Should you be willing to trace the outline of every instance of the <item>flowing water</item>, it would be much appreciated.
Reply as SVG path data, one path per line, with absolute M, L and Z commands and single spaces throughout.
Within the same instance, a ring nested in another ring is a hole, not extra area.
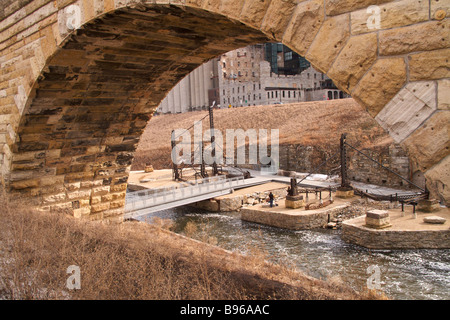
M 446 300 L 450 299 L 450 250 L 445 249 L 435 250 L 428 249 L 416 250 L 371 250 L 341 241 L 340 230 L 320 229 L 300 231 L 294 231 L 281 229 L 248 222 L 242 221 L 238 212 L 224 213 L 212 213 L 197 209 L 183 207 L 150 214 L 139 219 L 148 220 L 155 216 L 165 219 L 170 219 L 175 223 L 174 232 L 183 233 L 188 222 L 194 223 L 198 228 L 217 241 L 216 245 L 228 250 L 244 253 L 249 253 L 249 248 L 257 247 L 265 251 L 272 261 L 294 265 L 303 272 L 319 279 L 338 279 L 357 290 L 367 288 L 367 279 L 374 276 L 367 270 L 373 266 L 378 269 L 381 288 L 389 298 L 401 300 L 408 299 L 431 299 Z

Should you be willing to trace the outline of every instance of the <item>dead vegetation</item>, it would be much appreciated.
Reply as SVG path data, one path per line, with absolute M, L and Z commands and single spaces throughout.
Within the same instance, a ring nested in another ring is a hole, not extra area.
M 348 139 L 356 147 L 364 148 L 385 145 L 392 143 L 392 139 L 360 105 L 352 99 L 305 102 L 282 105 L 254 106 L 239 108 L 214 110 L 214 126 L 225 134 L 226 129 L 279 129 L 280 139 L 279 144 L 299 144 L 307 146 L 319 146 L 333 150 L 338 148 L 340 136 L 344 132 L 348 134 Z M 207 111 L 197 111 L 179 114 L 169 114 L 156 116 L 150 120 L 139 144 L 131 170 L 142 170 L 147 162 L 152 164 L 155 169 L 169 168 L 171 166 L 170 151 L 171 130 L 189 128 L 197 121 L 207 115 Z M 209 120 L 207 116 L 202 122 L 203 131 L 209 128 Z
M 64 214 L 36 212 L 24 205 L 22 200 L 10 201 L 4 195 L 0 200 L 0 299 L 7 299 L 160 299 L 169 300 L 194 299 L 223 300 L 248 299 L 371 299 L 375 297 L 369 293 L 359 294 L 336 281 L 322 281 L 304 275 L 287 266 L 267 263 L 264 252 L 256 248 L 247 256 L 231 253 L 206 243 L 175 234 L 165 229 L 171 225 L 157 220 L 155 225 L 139 222 L 127 222 L 119 225 L 75 219 Z M 79 266 L 81 275 L 81 290 L 70 290 L 65 286 L 69 275 L 66 269 L 72 265 Z M 198 230 L 191 226 L 186 230 L 194 237 Z

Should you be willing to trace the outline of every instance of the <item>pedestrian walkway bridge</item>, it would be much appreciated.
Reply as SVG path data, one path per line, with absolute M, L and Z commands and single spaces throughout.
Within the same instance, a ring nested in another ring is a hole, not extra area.
M 232 193 L 235 189 L 245 188 L 270 182 L 271 177 L 257 177 L 244 179 L 243 177 L 238 177 L 226 179 L 222 176 L 214 176 L 216 177 L 207 178 L 197 181 L 192 184 L 182 185 L 162 188 L 141 190 L 127 193 L 125 209 L 125 219 L 135 218 L 139 216 L 158 211 L 168 209 L 193 203 Z
M 127 192 L 124 219 L 132 219 L 140 216 L 159 211 L 186 205 L 201 201 L 210 199 L 232 193 L 235 190 L 263 184 L 271 182 L 280 182 L 289 184 L 291 177 L 268 174 L 261 174 L 260 172 L 248 170 L 251 172 L 251 178 L 246 179 L 242 176 L 231 178 L 225 178 L 225 176 L 216 176 L 178 184 L 170 187 L 156 188 Z M 383 197 L 388 199 L 393 196 L 402 198 L 420 195 L 420 190 L 399 190 L 362 183 L 353 182 L 355 188 L 377 197 Z M 298 187 L 311 188 L 318 190 L 324 188 L 336 188 L 340 183 L 316 179 L 312 176 L 311 179 L 303 179 L 298 183 Z

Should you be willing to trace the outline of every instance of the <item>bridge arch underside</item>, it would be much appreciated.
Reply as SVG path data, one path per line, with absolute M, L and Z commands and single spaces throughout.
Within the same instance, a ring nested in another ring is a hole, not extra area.
M 40 198 L 44 210 L 62 209 L 72 212 L 77 216 L 89 216 L 94 219 L 113 218 L 122 214 L 130 165 L 141 134 L 160 102 L 176 83 L 204 62 L 225 52 L 251 44 L 267 42 L 267 38 L 262 33 L 218 15 L 195 9 L 171 7 L 156 7 L 143 9 L 121 9 L 97 19 L 78 30 L 48 62 L 43 72 L 33 89 L 32 96 L 22 117 L 17 133 L 17 139 L 13 149 L 13 160 L 11 165 L 10 188 Z
M 225 52 L 251 44 L 273 41 L 282 42 L 309 60 L 315 68 L 327 74 L 340 89 L 350 94 L 407 150 L 414 165 L 412 172 L 423 172 L 432 195 L 448 205 L 450 201 L 450 165 L 448 125 L 450 121 L 450 63 L 449 15 L 438 2 L 417 0 L 380 1 L 381 27 L 369 30 L 366 24 L 371 13 L 366 10 L 372 1 L 318 0 L 181 1 L 179 5 L 155 4 L 159 1 L 113 0 L 77 1 L 27 0 L 24 8 L 5 18 L 0 8 L 0 60 L 2 68 L 0 87 L 0 145 L 3 149 L 0 156 L 2 175 L 12 191 L 29 195 L 38 200 L 43 210 L 67 210 L 76 216 L 94 219 L 122 219 L 129 168 L 141 134 L 159 103 L 176 83 L 201 64 Z M 82 24 L 75 32 L 64 30 L 67 21 L 61 22 L 62 13 L 71 3 L 81 8 Z M 29 24 L 34 16 L 38 23 Z M 16 0 L 7 3 L 23 3 Z

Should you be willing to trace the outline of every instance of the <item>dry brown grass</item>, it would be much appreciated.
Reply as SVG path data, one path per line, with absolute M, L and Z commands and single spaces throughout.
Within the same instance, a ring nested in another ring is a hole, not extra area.
M 370 146 L 377 146 L 392 143 L 392 139 L 360 105 L 352 99 L 344 99 L 340 100 L 321 101 L 297 103 L 282 105 L 258 106 L 217 110 L 214 111 L 214 125 L 225 134 L 226 129 L 279 129 L 280 137 L 279 144 L 300 144 L 304 145 L 328 147 L 335 149 L 339 147 L 339 140 L 342 133 L 348 133 L 348 138 L 355 146 L 363 148 Z M 151 163 L 155 169 L 169 168 L 171 164 L 170 157 L 170 142 L 172 129 L 178 129 L 189 128 L 197 121 L 207 115 L 207 111 L 196 111 L 180 114 L 170 114 L 157 116 L 150 120 L 138 147 L 132 169 L 137 170 L 142 170 L 146 163 Z M 209 121 L 208 117 L 202 121 L 204 131 L 209 128 Z
M 128 222 L 118 225 L 78 220 L 63 214 L 35 212 L 24 205 L 22 201 L 9 201 L 4 195 L 0 200 L 0 299 L 163 299 L 167 300 L 196 299 L 338 299 L 362 299 L 375 297 L 358 294 L 344 285 L 314 279 L 285 266 L 271 264 L 265 261 L 265 256 L 259 252 L 246 256 L 228 252 L 206 243 L 175 234 L 165 229 L 169 224 L 159 220 L 158 226 L 140 222 Z M 81 290 L 69 290 L 65 287 L 69 275 L 65 272 L 70 265 L 80 266 L 81 275 Z M 198 231 L 191 226 L 190 233 L 194 234 Z

